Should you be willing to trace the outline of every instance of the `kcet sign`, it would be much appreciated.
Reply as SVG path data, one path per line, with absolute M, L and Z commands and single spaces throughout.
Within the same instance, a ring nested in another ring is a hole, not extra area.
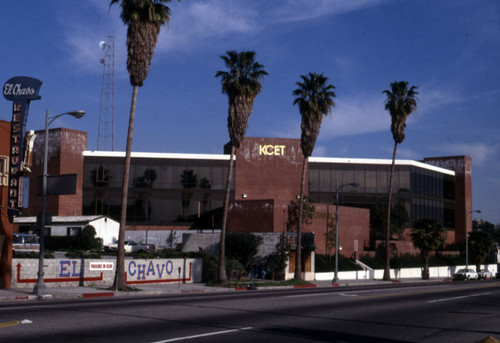
M 259 155 L 264 155 L 271 156 L 269 155 L 283 156 L 285 151 L 286 146 L 284 145 L 259 145 Z
M 23 161 L 26 163 L 24 156 L 30 155 L 23 150 L 30 148 L 25 143 L 25 137 L 26 125 L 30 101 L 42 99 L 38 94 L 43 81 L 28 77 L 18 76 L 10 79 L 3 85 L 3 94 L 6 100 L 13 101 L 13 109 L 11 125 L 10 161 L 9 172 L 9 183 L 8 202 L 9 212 L 13 211 L 18 212 L 23 206 L 24 183 L 23 170 Z

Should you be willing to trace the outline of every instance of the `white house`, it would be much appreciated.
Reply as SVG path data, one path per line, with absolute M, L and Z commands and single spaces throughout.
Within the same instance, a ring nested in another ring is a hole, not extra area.
M 96 231 L 96 236 L 103 239 L 103 245 L 110 245 L 118 240 L 119 228 L 119 223 L 108 217 L 100 215 L 95 215 L 93 216 L 56 216 L 52 217 L 52 224 L 46 226 L 46 232 L 48 236 L 76 236 L 81 234 L 82 230 L 85 226 L 90 225 L 94 227 Z M 14 219 L 14 223 L 18 228 L 18 232 L 35 232 L 37 224 L 36 222 L 37 218 L 35 217 L 17 217 Z

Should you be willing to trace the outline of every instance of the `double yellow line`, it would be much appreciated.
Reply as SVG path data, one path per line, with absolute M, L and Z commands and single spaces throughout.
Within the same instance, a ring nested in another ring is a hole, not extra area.
M 0 323 L 0 328 L 10 327 L 13 326 L 26 324 L 30 324 L 33 322 L 25 318 L 25 320 L 19 321 L 10 322 L 4 323 Z

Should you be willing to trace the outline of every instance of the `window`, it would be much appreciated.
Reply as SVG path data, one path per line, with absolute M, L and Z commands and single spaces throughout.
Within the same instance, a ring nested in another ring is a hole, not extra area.
M 5 156 L 0 156 L 0 186 L 8 186 L 8 158 Z
M 68 227 L 67 230 L 67 236 L 80 236 L 82 228 L 80 227 Z

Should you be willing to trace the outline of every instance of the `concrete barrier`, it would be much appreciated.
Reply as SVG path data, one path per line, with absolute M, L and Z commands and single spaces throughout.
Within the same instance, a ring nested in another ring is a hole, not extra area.
M 384 271 L 383 269 L 373 270 L 373 276 L 371 277 L 369 271 L 361 270 L 363 271 L 345 271 L 339 272 L 339 280 L 359 280 L 378 279 L 382 279 Z M 390 270 L 391 279 L 421 278 L 422 268 L 394 268 Z M 430 278 L 447 278 L 452 276 L 458 269 L 465 268 L 465 265 L 461 265 L 457 266 L 430 267 Z M 315 273 L 315 280 L 322 281 L 332 280 L 334 276 L 334 272 L 327 272 L 325 273 Z M 492 272 L 494 276 L 498 269 L 497 264 L 492 264 L 490 265 L 482 265 L 481 269 L 485 268 Z M 468 265 L 469 267 L 475 269 L 475 266 Z

